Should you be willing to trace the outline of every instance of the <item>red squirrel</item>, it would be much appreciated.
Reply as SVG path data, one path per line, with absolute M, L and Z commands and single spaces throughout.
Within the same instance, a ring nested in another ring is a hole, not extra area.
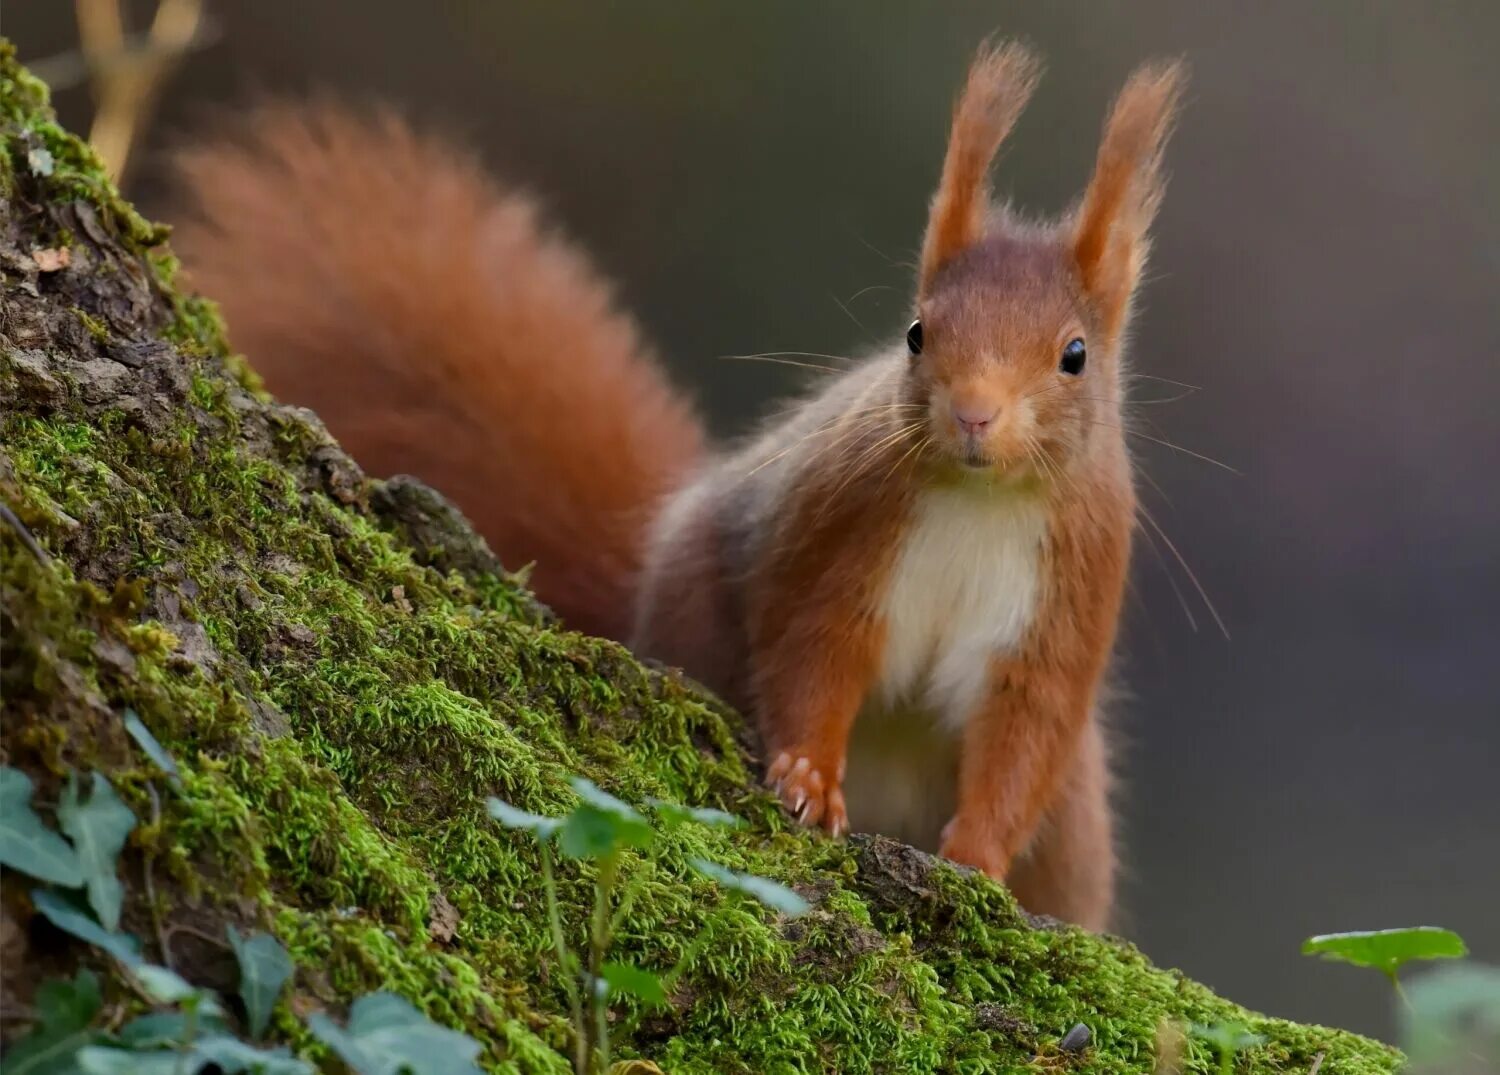
M 1040 65 L 1019 44 L 982 47 L 959 97 L 921 252 L 914 315 L 904 341 L 824 382 L 816 393 L 737 447 L 710 454 L 701 425 L 582 253 L 543 227 L 530 200 L 496 188 L 470 159 L 384 115 L 371 119 L 328 105 L 264 107 L 248 116 L 240 136 L 186 151 L 179 161 L 197 210 L 176 241 L 198 286 L 221 300 L 235 339 L 275 392 L 316 409 L 353 455 L 376 473 L 413 472 L 451 495 L 509 564 L 535 562 L 534 587 L 570 625 L 627 642 L 637 653 L 677 665 L 756 717 L 767 755 L 767 780 L 796 817 L 840 835 L 850 827 L 899 836 L 1006 881 L 1027 908 L 1102 929 L 1112 909 L 1115 870 L 1106 737 L 1098 712 L 1125 584 L 1136 503 L 1122 420 L 1122 346 L 1163 186 L 1161 157 L 1183 84 L 1177 65 L 1145 66 L 1129 79 L 1107 118 L 1092 177 L 1078 206 L 1053 223 L 1031 223 L 990 202 L 988 168 L 1035 86 Z

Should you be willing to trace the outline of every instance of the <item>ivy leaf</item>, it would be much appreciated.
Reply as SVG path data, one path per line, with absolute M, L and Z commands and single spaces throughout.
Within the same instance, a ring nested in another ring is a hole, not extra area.
M 712 827 L 739 828 L 745 824 L 744 820 L 735 814 L 709 807 L 690 807 L 664 800 L 652 799 L 650 803 L 669 830 L 694 822 Z
M 807 912 L 811 908 L 806 900 L 791 889 L 776 882 L 755 875 L 734 870 L 701 858 L 689 858 L 689 864 L 695 871 L 727 888 L 751 896 L 769 908 L 790 917 L 797 917 Z
M 73 979 L 48 981 L 38 988 L 36 995 L 37 1024 L 27 1036 L 18 1041 L 4 1054 L 5 1075 L 41 1075 L 71 1070 L 74 1066 L 73 1059 L 80 1049 L 95 1042 L 100 1035 L 88 1027 L 102 1005 L 98 979 L 90 970 L 80 970 Z
M 467 1036 L 433 1023 L 402 997 L 383 992 L 364 996 L 353 1002 L 347 1027 L 341 1028 L 323 1013 L 313 1013 L 306 1022 L 312 1033 L 336 1052 L 357 1075 L 397 1075 L 407 1068 L 416 1075 L 483 1075 L 475 1061 L 481 1045 Z
M 196 1075 L 203 1065 L 190 1055 L 186 1056 L 176 1050 L 145 1052 L 88 1045 L 77 1053 L 77 1068 L 87 1075 Z
M 504 827 L 530 832 L 540 841 L 545 841 L 551 838 L 562 824 L 562 820 L 528 812 L 512 806 L 493 796 L 488 799 L 487 806 L 489 814 Z
M 227 1034 L 212 1034 L 195 1040 L 192 1050 L 193 1057 L 204 1065 L 214 1065 L 226 1075 L 236 1075 L 243 1072 L 252 1072 L 261 1075 L 312 1075 L 314 1069 L 305 1062 L 295 1058 L 287 1048 L 263 1049 L 249 1045 Z
M 240 995 L 244 1003 L 252 1037 L 259 1038 L 264 1035 L 274 1006 L 282 988 L 295 969 L 293 962 L 284 948 L 269 934 L 257 931 L 243 938 L 231 925 L 225 929 L 240 966 Z
M 666 996 L 661 979 L 655 974 L 629 965 L 616 963 L 604 963 L 599 970 L 610 994 L 628 994 L 652 1006 L 665 1004 Z
M 83 872 L 76 853 L 62 837 L 45 826 L 30 804 L 34 785 L 27 773 L 5 765 L 0 768 L 0 864 L 24 873 L 38 880 L 69 887 L 77 887 L 83 884 Z
M 180 772 L 175 761 L 145 725 L 134 710 L 127 708 L 124 715 L 124 725 L 127 731 L 152 761 L 167 777 L 174 789 L 181 790 L 182 782 Z
M 184 1043 L 189 1036 L 190 1017 L 179 1011 L 152 1012 L 137 1017 L 122 1027 L 116 1035 L 120 1043 L 130 1048 L 140 1050 Z M 200 1011 L 191 1025 L 196 1034 L 228 1033 L 228 1026 L 220 1016 Z
M 1379 970 L 1394 981 L 1401 966 L 1409 961 L 1448 958 L 1460 958 L 1468 954 L 1466 946 L 1459 935 L 1449 930 L 1436 927 L 1423 926 L 1411 928 L 1352 932 L 1315 936 L 1304 942 L 1301 950 L 1304 955 L 1320 955 L 1327 959 L 1346 962 Z
M 106 778 L 100 772 L 93 772 L 93 790 L 87 800 L 82 799 L 76 774 L 71 774 L 58 807 L 58 818 L 62 830 L 72 840 L 84 877 L 90 904 L 99 920 L 108 931 L 118 928 L 124 892 L 117 875 L 116 860 L 136 822 L 135 816 L 119 798 Z
M 222 1016 L 224 1010 L 212 992 L 194 986 L 174 971 L 164 967 L 151 964 L 138 963 L 130 969 L 130 973 L 143 991 L 157 1004 L 191 1006 L 199 1012 Z
M 30 893 L 35 910 L 58 928 L 81 940 L 100 948 L 128 967 L 140 966 L 139 943 L 130 934 L 108 931 L 62 895 L 50 890 L 36 889 Z

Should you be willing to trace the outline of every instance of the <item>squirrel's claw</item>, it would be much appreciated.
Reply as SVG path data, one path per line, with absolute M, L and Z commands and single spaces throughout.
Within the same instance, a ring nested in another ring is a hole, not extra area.
M 848 819 L 842 790 L 833 772 L 815 765 L 807 756 L 784 751 L 777 755 L 767 770 L 767 783 L 777 793 L 783 804 L 804 825 L 819 825 L 836 837 L 848 832 Z

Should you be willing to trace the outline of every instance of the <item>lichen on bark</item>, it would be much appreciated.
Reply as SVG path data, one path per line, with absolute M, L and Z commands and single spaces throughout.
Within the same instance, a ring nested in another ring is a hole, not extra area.
M 649 1014 L 622 1046 L 672 1072 L 1150 1071 L 1160 1024 L 1241 1020 L 1267 1041 L 1239 1057 L 1239 1072 L 1306 1072 L 1321 1053 L 1324 1071 L 1345 1075 L 1396 1070 L 1397 1053 L 1352 1034 L 1249 1014 L 1117 940 L 1028 918 L 999 885 L 881 838 L 836 842 L 796 829 L 758 787 L 739 717 L 675 675 L 641 666 L 617 645 L 569 632 L 527 594 L 437 495 L 411 481 L 370 482 L 309 413 L 274 403 L 228 346 L 210 304 L 179 291 L 162 232 L 123 202 L 86 146 L 55 124 L 43 87 L 20 69 L 8 44 L 0 50 L 0 271 L 0 497 L 43 549 L 35 556 L 14 526 L 0 525 L 5 763 L 24 769 L 52 802 L 68 770 L 103 770 L 141 820 L 122 859 L 126 927 L 196 983 L 230 990 L 234 963 L 219 939 L 227 923 L 271 930 L 292 953 L 299 969 L 274 1018 L 273 1036 L 322 1061 L 300 1017 L 381 987 L 405 995 L 436 1020 L 474 1035 L 495 1072 L 565 1072 L 569 1030 L 540 898 L 536 847 L 488 821 L 482 802 L 491 794 L 544 814 L 569 807 L 568 774 L 582 774 L 632 803 L 654 796 L 734 811 L 750 823 L 740 830 L 674 830 L 653 859 L 629 862 L 646 883 L 619 941 L 620 956 L 644 966 L 667 968 L 722 898 L 686 865 L 697 854 L 795 886 L 815 907 L 795 922 L 745 908 L 721 918 L 665 1010 Z M 25 1004 L 41 980 L 99 960 L 33 917 L 24 880 L 8 873 L 0 887 L 0 967 L 7 1004 Z M 125 710 L 135 710 L 180 766 L 181 787 L 171 789 L 123 731 Z M 586 916 L 593 877 L 575 865 L 560 877 L 565 918 L 575 930 Z M 1078 1021 L 1093 1029 L 1088 1050 L 1062 1053 L 1057 1042 Z M 106 979 L 110 1002 L 124 1011 L 139 1003 L 117 978 Z M 68 265 L 45 271 L 36 251 L 68 249 Z M 1211 1069 L 1207 1047 L 1189 1043 L 1189 1069 Z

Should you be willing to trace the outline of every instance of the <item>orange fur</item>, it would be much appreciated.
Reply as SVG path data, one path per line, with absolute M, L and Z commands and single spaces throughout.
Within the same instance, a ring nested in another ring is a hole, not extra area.
M 966 86 L 955 105 L 951 131 L 940 182 L 931 206 L 929 225 L 922 252 L 919 288 L 925 295 L 944 262 L 982 237 L 989 202 L 987 177 L 989 166 L 1031 95 L 1040 74 L 1040 65 L 1031 53 L 1016 43 L 982 47 L 971 67 Z
M 1038 867 L 1032 871 L 1035 909 L 1062 915 L 1071 909 L 1081 923 L 1100 929 L 1106 922 L 1113 889 L 1113 851 L 1106 826 L 1102 841 L 1089 795 L 1104 796 L 1108 781 L 1091 778 L 1072 793 L 1084 801 L 1059 802 L 1059 796 L 1079 770 L 1107 772 L 1107 764 L 1094 753 L 1103 742 L 1096 719 L 1096 692 L 1106 672 L 1124 589 L 1135 503 L 1127 487 L 1082 476 L 1077 499 L 1058 505 L 1046 553 L 1050 586 L 1027 646 L 993 664 L 991 691 L 984 709 L 965 731 L 959 774 L 959 806 L 941 849 L 945 856 L 976 865 L 995 876 L 1006 877 L 1015 859 L 1032 844 L 1048 811 L 1054 812 L 1051 841 L 1083 844 L 1066 856 L 1044 845 L 1037 849 Z M 1090 878 L 1092 886 L 1049 884 L 1047 874 Z M 1078 858 L 1085 851 L 1095 862 Z
M 251 119 L 247 148 L 225 144 L 184 158 L 206 222 L 186 231 L 184 249 L 202 284 L 224 297 L 236 339 L 277 390 L 318 407 L 356 455 L 378 470 L 411 469 L 451 493 L 509 560 L 536 559 L 538 591 L 576 625 L 621 637 L 627 596 L 634 595 L 633 649 L 680 665 L 757 718 L 771 782 L 791 811 L 836 833 L 862 820 L 845 809 L 847 763 L 865 721 L 911 739 L 893 752 L 911 787 L 851 785 L 850 804 L 922 802 L 892 827 L 918 833 L 937 806 L 950 813 L 941 852 L 1012 882 L 1027 907 L 1099 928 L 1108 922 L 1114 879 L 1107 750 L 1097 711 L 1121 604 L 1136 505 L 1122 423 L 1121 341 L 1161 188 L 1160 157 L 1181 80 L 1175 68 L 1146 68 L 1125 87 L 1106 126 L 1095 174 L 1076 214 L 1050 226 L 1024 226 L 989 205 L 985 172 L 1034 85 L 1038 64 L 1017 45 L 981 49 L 958 103 L 916 285 L 924 345 L 914 358 L 898 347 L 843 372 L 756 437 L 716 458 L 699 459 L 700 431 L 579 255 L 538 233 L 529 203 L 496 193 L 470 164 L 387 119 L 373 126 L 331 109 L 270 109 Z M 1087 365 L 1070 373 L 1059 359 L 1072 340 L 1087 341 Z M 978 565 L 955 582 L 952 565 Z
M 703 435 L 690 407 L 667 383 L 633 321 L 616 308 L 611 290 L 577 249 L 544 229 L 530 199 L 497 189 L 471 159 L 433 138 L 418 135 L 389 113 L 367 116 L 326 104 L 262 106 L 215 143 L 187 150 L 177 162 L 197 212 L 178 225 L 174 241 L 196 285 L 219 300 L 235 341 L 275 393 L 314 409 L 361 464 L 378 474 L 413 473 L 451 496 L 511 568 L 534 562 L 533 586 L 573 627 L 622 639 L 627 632 L 648 512 L 698 461 Z
M 1079 211 L 1073 240 L 1076 259 L 1085 285 L 1095 296 L 1107 332 L 1116 333 L 1124 319 L 1127 303 L 1138 281 L 1148 248 L 1146 233 L 1163 197 L 1162 151 L 1180 101 L 1184 80 L 1180 64 L 1150 65 L 1134 73 L 1118 97 L 1106 123 L 1092 179 Z
M 1089 722 L 1079 742 L 1077 754 L 1064 769 L 1062 783 L 1027 851 L 1014 863 L 1006 879 L 1017 899 L 1027 908 L 1039 908 L 1060 919 L 1099 928 L 1108 926 L 1115 895 L 1115 853 L 1110 796 L 1109 745 L 1097 718 Z

